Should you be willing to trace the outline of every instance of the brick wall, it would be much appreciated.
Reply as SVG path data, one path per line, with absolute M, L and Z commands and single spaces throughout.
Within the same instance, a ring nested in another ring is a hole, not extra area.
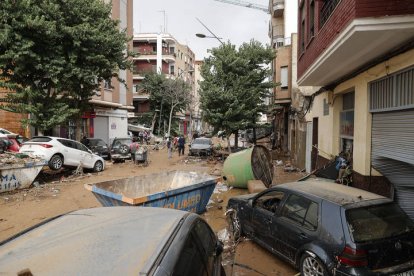
M 27 117 L 23 114 L 19 114 L 5 111 L 0 109 L 0 128 L 3 128 L 15 133 L 19 134 L 23 136 L 27 136 L 26 130 L 22 127 L 21 120 Z M 2 98 L 6 97 L 7 92 L 4 90 L 0 88 L 0 98 Z

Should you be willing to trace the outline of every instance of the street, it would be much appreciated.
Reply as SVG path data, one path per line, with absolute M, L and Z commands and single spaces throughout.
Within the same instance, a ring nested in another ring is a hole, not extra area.
M 0 218 L 0 240 L 3 240 L 27 228 L 50 218 L 67 212 L 84 208 L 101 207 L 100 203 L 96 200 L 92 193 L 84 188 L 84 184 L 93 183 L 126 177 L 136 176 L 170 170 L 178 170 L 204 172 L 218 176 L 221 172 L 222 162 L 217 160 L 212 161 L 196 157 L 180 156 L 175 151 L 172 159 L 167 159 L 167 152 L 164 148 L 160 150 L 151 150 L 149 156 L 150 163 L 148 167 L 136 165 L 129 161 L 122 163 L 113 164 L 106 161 L 106 170 L 100 173 L 79 175 L 75 176 L 70 172 L 55 174 L 47 170 L 41 173 L 35 182 L 35 186 L 29 189 L 2 194 L 0 198 L 1 213 Z M 236 247 L 234 253 L 230 252 L 232 248 L 228 248 L 223 255 L 223 262 L 227 275 L 294 275 L 298 273 L 293 268 L 269 253 L 249 240 L 242 240 Z M 222 183 L 218 183 L 215 191 L 207 207 L 207 211 L 202 216 L 222 240 L 228 241 L 227 223 L 224 214 L 228 199 L 233 196 L 247 193 L 247 190 L 239 189 L 230 189 Z M 276 167 L 276 176 L 273 182 L 278 184 L 295 180 L 301 177 L 303 173 L 293 172 L 283 172 L 282 167 Z

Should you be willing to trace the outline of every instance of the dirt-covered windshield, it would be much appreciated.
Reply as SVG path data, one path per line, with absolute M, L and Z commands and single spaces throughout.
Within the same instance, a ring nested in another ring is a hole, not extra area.
M 346 216 L 349 228 L 355 242 L 361 242 L 386 238 L 406 233 L 414 230 L 414 223 L 396 204 L 392 203 L 391 204 L 375 205 L 361 208 L 351 209 L 346 211 Z

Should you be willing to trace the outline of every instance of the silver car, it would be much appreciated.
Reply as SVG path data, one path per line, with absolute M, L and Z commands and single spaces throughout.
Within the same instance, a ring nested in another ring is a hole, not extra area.
M 209 156 L 212 154 L 213 150 L 213 143 L 211 139 L 209 138 L 195 138 L 191 143 L 189 147 L 189 155 L 205 156 Z

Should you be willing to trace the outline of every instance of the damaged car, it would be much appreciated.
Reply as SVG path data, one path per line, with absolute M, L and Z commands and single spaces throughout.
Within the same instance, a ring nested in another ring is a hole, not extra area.
M 260 193 L 240 196 L 229 199 L 226 213 L 230 221 L 232 233 L 236 239 L 241 235 L 245 235 L 298 269 L 304 275 L 414 275 L 414 223 L 400 207 L 390 199 L 370 192 L 322 180 L 309 180 L 279 185 L 268 189 Z
M 189 155 L 192 156 L 208 156 L 212 155 L 213 149 L 213 143 L 211 139 L 209 138 L 195 138 L 191 143 L 189 147 Z

